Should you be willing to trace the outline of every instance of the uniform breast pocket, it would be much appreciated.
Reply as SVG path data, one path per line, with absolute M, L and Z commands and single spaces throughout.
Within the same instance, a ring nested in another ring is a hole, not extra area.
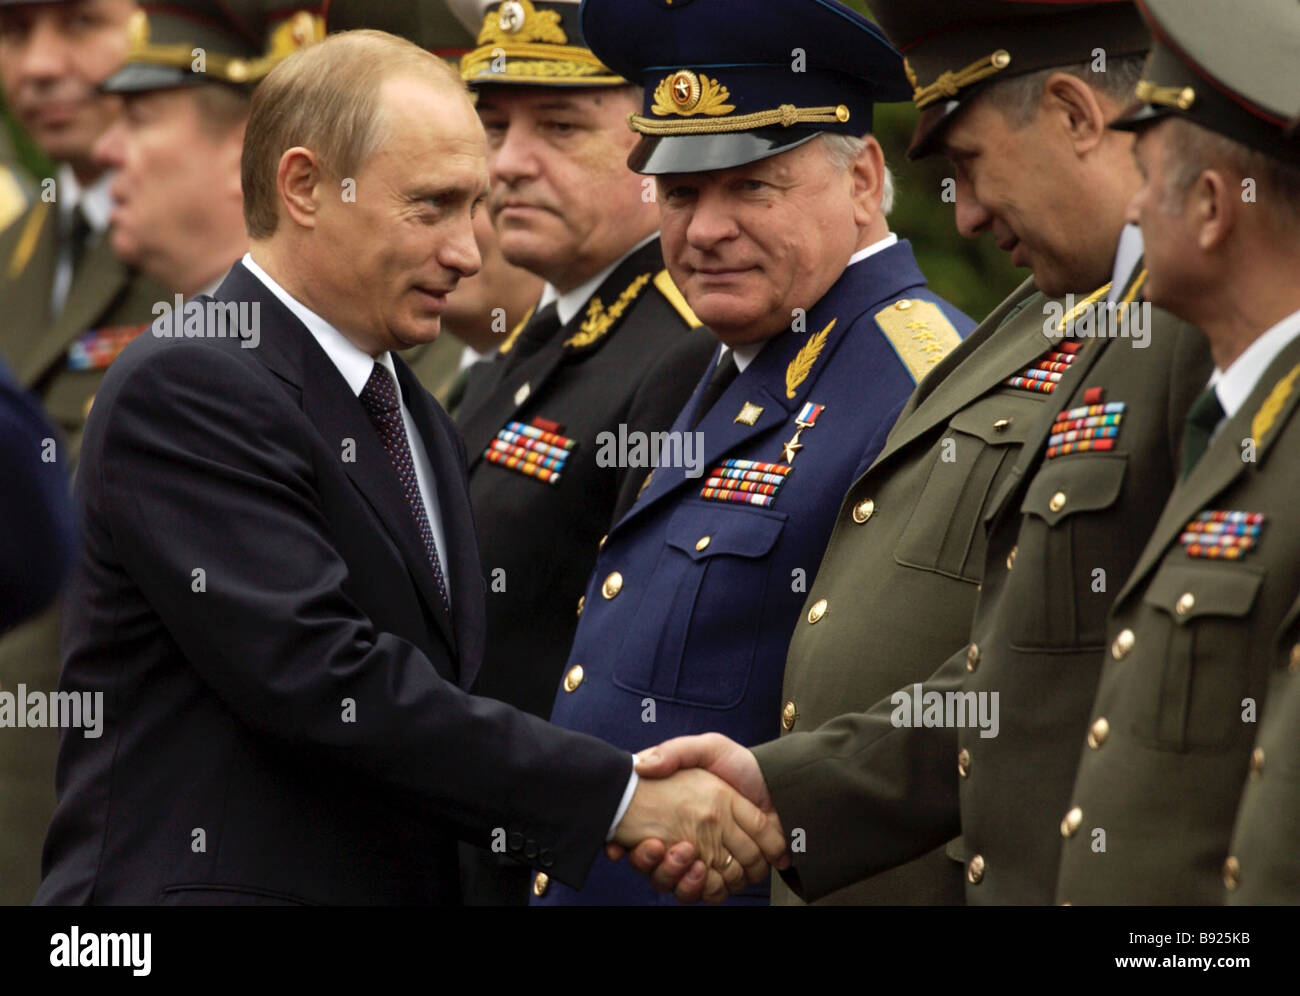
M 673 702 L 723 709 L 734 707 L 744 698 L 756 650 L 768 572 L 767 558 L 785 526 L 786 513 L 704 501 L 684 503 L 669 520 L 665 544 L 637 612 L 637 622 L 628 633 L 614 671 L 615 684 L 630 691 Z M 654 646 L 645 646 L 645 635 L 649 633 Z
M 1127 456 L 1092 455 L 1046 460 L 1027 489 L 1021 506 L 1022 522 L 1008 585 L 1008 597 L 1015 598 L 1025 611 L 1017 612 L 1011 644 L 1022 649 L 1071 649 L 1104 645 L 1105 621 L 1113 586 L 1123 584 L 1124 578 L 1106 576 L 1107 555 L 1099 540 L 1105 528 L 1105 513 L 1120 499 L 1126 474 Z
M 985 548 L 984 530 L 981 525 L 989 495 L 1002 474 L 1013 465 L 1020 448 L 1043 404 L 1042 399 L 1006 393 L 979 400 L 954 416 L 935 453 L 933 466 L 896 547 L 895 558 L 899 564 L 973 582 L 981 580 Z
M 1161 567 L 1142 599 L 1160 621 L 1141 635 L 1148 651 L 1141 657 L 1143 670 L 1133 675 L 1134 734 L 1151 742 L 1176 747 L 1223 747 L 1242 735 L 1242 700 L 1250 679 L 1243 662 L 1251 660 L 1251 613 L 1264 573 L 1241 565 L 1179 563 L 1175 560 Z

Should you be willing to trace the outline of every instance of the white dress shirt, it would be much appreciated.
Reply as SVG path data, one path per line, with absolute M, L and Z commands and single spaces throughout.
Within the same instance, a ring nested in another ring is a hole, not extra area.
M 592 297 L 603 282 L 629 257 L 659 237 L 659 233 L 655 232 L 641 241 L 626 253 L 580 286 L 562 295 L 549 281 L 544 286 L 542 294 L 535 311 L 540 311 L 554 301 L 557 306 L 557 315 L 562 325 L 566 325 L 586 307 L 588 300 Z
M 59 233 L 71 231 L 73 212 L 80 208 L 90 230 L 86 248 L 102 236 L 108 226 L 113 207 L 110 189 L 112 173 L 105 173 L 89 187 L 82 188 L 70 166 L 64 165 L 59 170 L 56 179 Z M 73 278 L 73 259 L 74 247 L 61 239 L 51 298 L 52 314 L 57 315 L 61 313 L 70 291 Z
M 1216 368 L 1207 385 L 1212 386 L 1225 413 L 1225 421 L 1232 418 L 1242 407 L 1271 364 L 1284 349 L 1300 335 L 1300 311 L 1296 311 L 1274 325 L 1253 342 L 1224 372 Z
M 337 369 L 354 395 L 359 396 L 371 374 L 375 363 L 383 364 L 393 378 L 420 492 L 433 535 L 449 600 L 451 595 L 445 537 L 435 481 L 423 439 L 403 398 L 401 386 L 397 380 L 395 366 L 389 351 L 373 357 L 354 344 L 331 324 L 296 300 L 255 262 L 250 253 L 243 257 L 242 264 L 258 279 L 303 323 Z

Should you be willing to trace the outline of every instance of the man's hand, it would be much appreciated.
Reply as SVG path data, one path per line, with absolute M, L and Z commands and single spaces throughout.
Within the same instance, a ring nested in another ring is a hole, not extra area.
M 684 768 L 704 768 L 733 786 L 764 814 L 781 839 L 781 849 L 774 855 L 764 852 L 769 862 L 780 870 L 789 866 L 789 858 L 785 856 L 783 834 L 764 779 L 752 752 L 721 734 L 712 733 L 670 740 L 639 755 L 636 770 L 643 779 L 664 778 Z M 697 858 L 691 839 L 680 840 L 668 848 L 660 838 L 650 838 L 638 843 L 629 858 L 629 863 L 639 871 L 649 876 L 653 886 L 660 891 L 673 891 L 680 902 L 696 902 L 701 898 L 713 899 L 719 895 L 718 873 Z M 626 852 L 617 836 L 606 848 L 610 860 L 619 860 Z
M 673 874 L 687 883 L 677 895 L 689 902 L 702 897 L 712 902 L 721 902 L 727 894 L 741 891 L 747 883 L 759 883 L 767 875 L 769 863 L 781 860 L 786 847 L 779 823 L 710 772 L 693 768 L 662 778 L 642 777 L 628 808 L 615 831 L 614 843 L 625 848 L 652 841 L 641 859 L 648 863 L 651 855 L 677 855 L 676 862 L 655 861 L 670 868 L 660 878 Z M 674 843 L 665 853 L 663 841 Z M 687 852 L 692 858 L 682 862 Z

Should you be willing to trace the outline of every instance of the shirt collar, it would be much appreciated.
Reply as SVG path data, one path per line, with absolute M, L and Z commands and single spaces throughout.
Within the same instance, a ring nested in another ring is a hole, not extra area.
M 580 286 L 562 295 L 549 281 L 545 286 L 536 310 L 540 311 L 554 301 L 557 306 L 557 315 L 562 326 L 568 324 L 583 308 L 587 302 L 616 268 L 632 255 L 659 237 L 659 233 L 655 232 L 640 242 L 618 259 Z
M 401 391 L 391 353 L 386 351 L 375 358 L 354 344 L 335 327 L 295 299 L 246 253 L 242 259 L 244 267 L 262 282 L 272 294 L 302 322 L 345 380 L 353 394 L 359 396 L 372 373 L 375 363 L 381 363 L 393 376 L 399 401 L 402 401 Z
M 65 218 L 79 207 L 91 229 L 98 235 L 107 229 L 113 208 L 111 193 L 112 172 L 106 172 L 86 188 L 81 185 L 71 167 L 65 164 L 59 169 L 57 177 L 60 211 Z
M 898 239 L 896 234 L 891 232 L 884 238 L 875 242 L 868 246 L 853 253 L 846 264 L 845 269 L 897 243 Z
M 1140 227 L 1135 224 L 1127 224 L 1122 231 L 1118 244 L 1112 272 L 1111 283 L 1106 298 L 1107 302 L 1113 304 L 1118 302 L 1128 285 L 1134 269 L 1144 253 L 1144 243 Z
M 1294 340 L 1300 336 L 1300 310 L 1284 318 L 1262 334 L 1224 371 L 1215 368 L 1208 385 L 1213 387 L 1227 418 L 1232 418 L 1242 407 L 1275 358 Z

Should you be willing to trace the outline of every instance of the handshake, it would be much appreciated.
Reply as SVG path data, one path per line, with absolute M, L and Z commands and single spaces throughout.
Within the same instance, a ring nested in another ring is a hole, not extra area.
M 626 859 L 661 892 L 672 891 L 680 902 L 719 902 L 768 877 L 769 867 L 788 868 L 784 834 L 757 761 L 751 751 L 722 735 L 715 733 L 673 739 L 639 754 L 636 767 L 639 780 L 634 796 L 605 849 L 610 860 Z

